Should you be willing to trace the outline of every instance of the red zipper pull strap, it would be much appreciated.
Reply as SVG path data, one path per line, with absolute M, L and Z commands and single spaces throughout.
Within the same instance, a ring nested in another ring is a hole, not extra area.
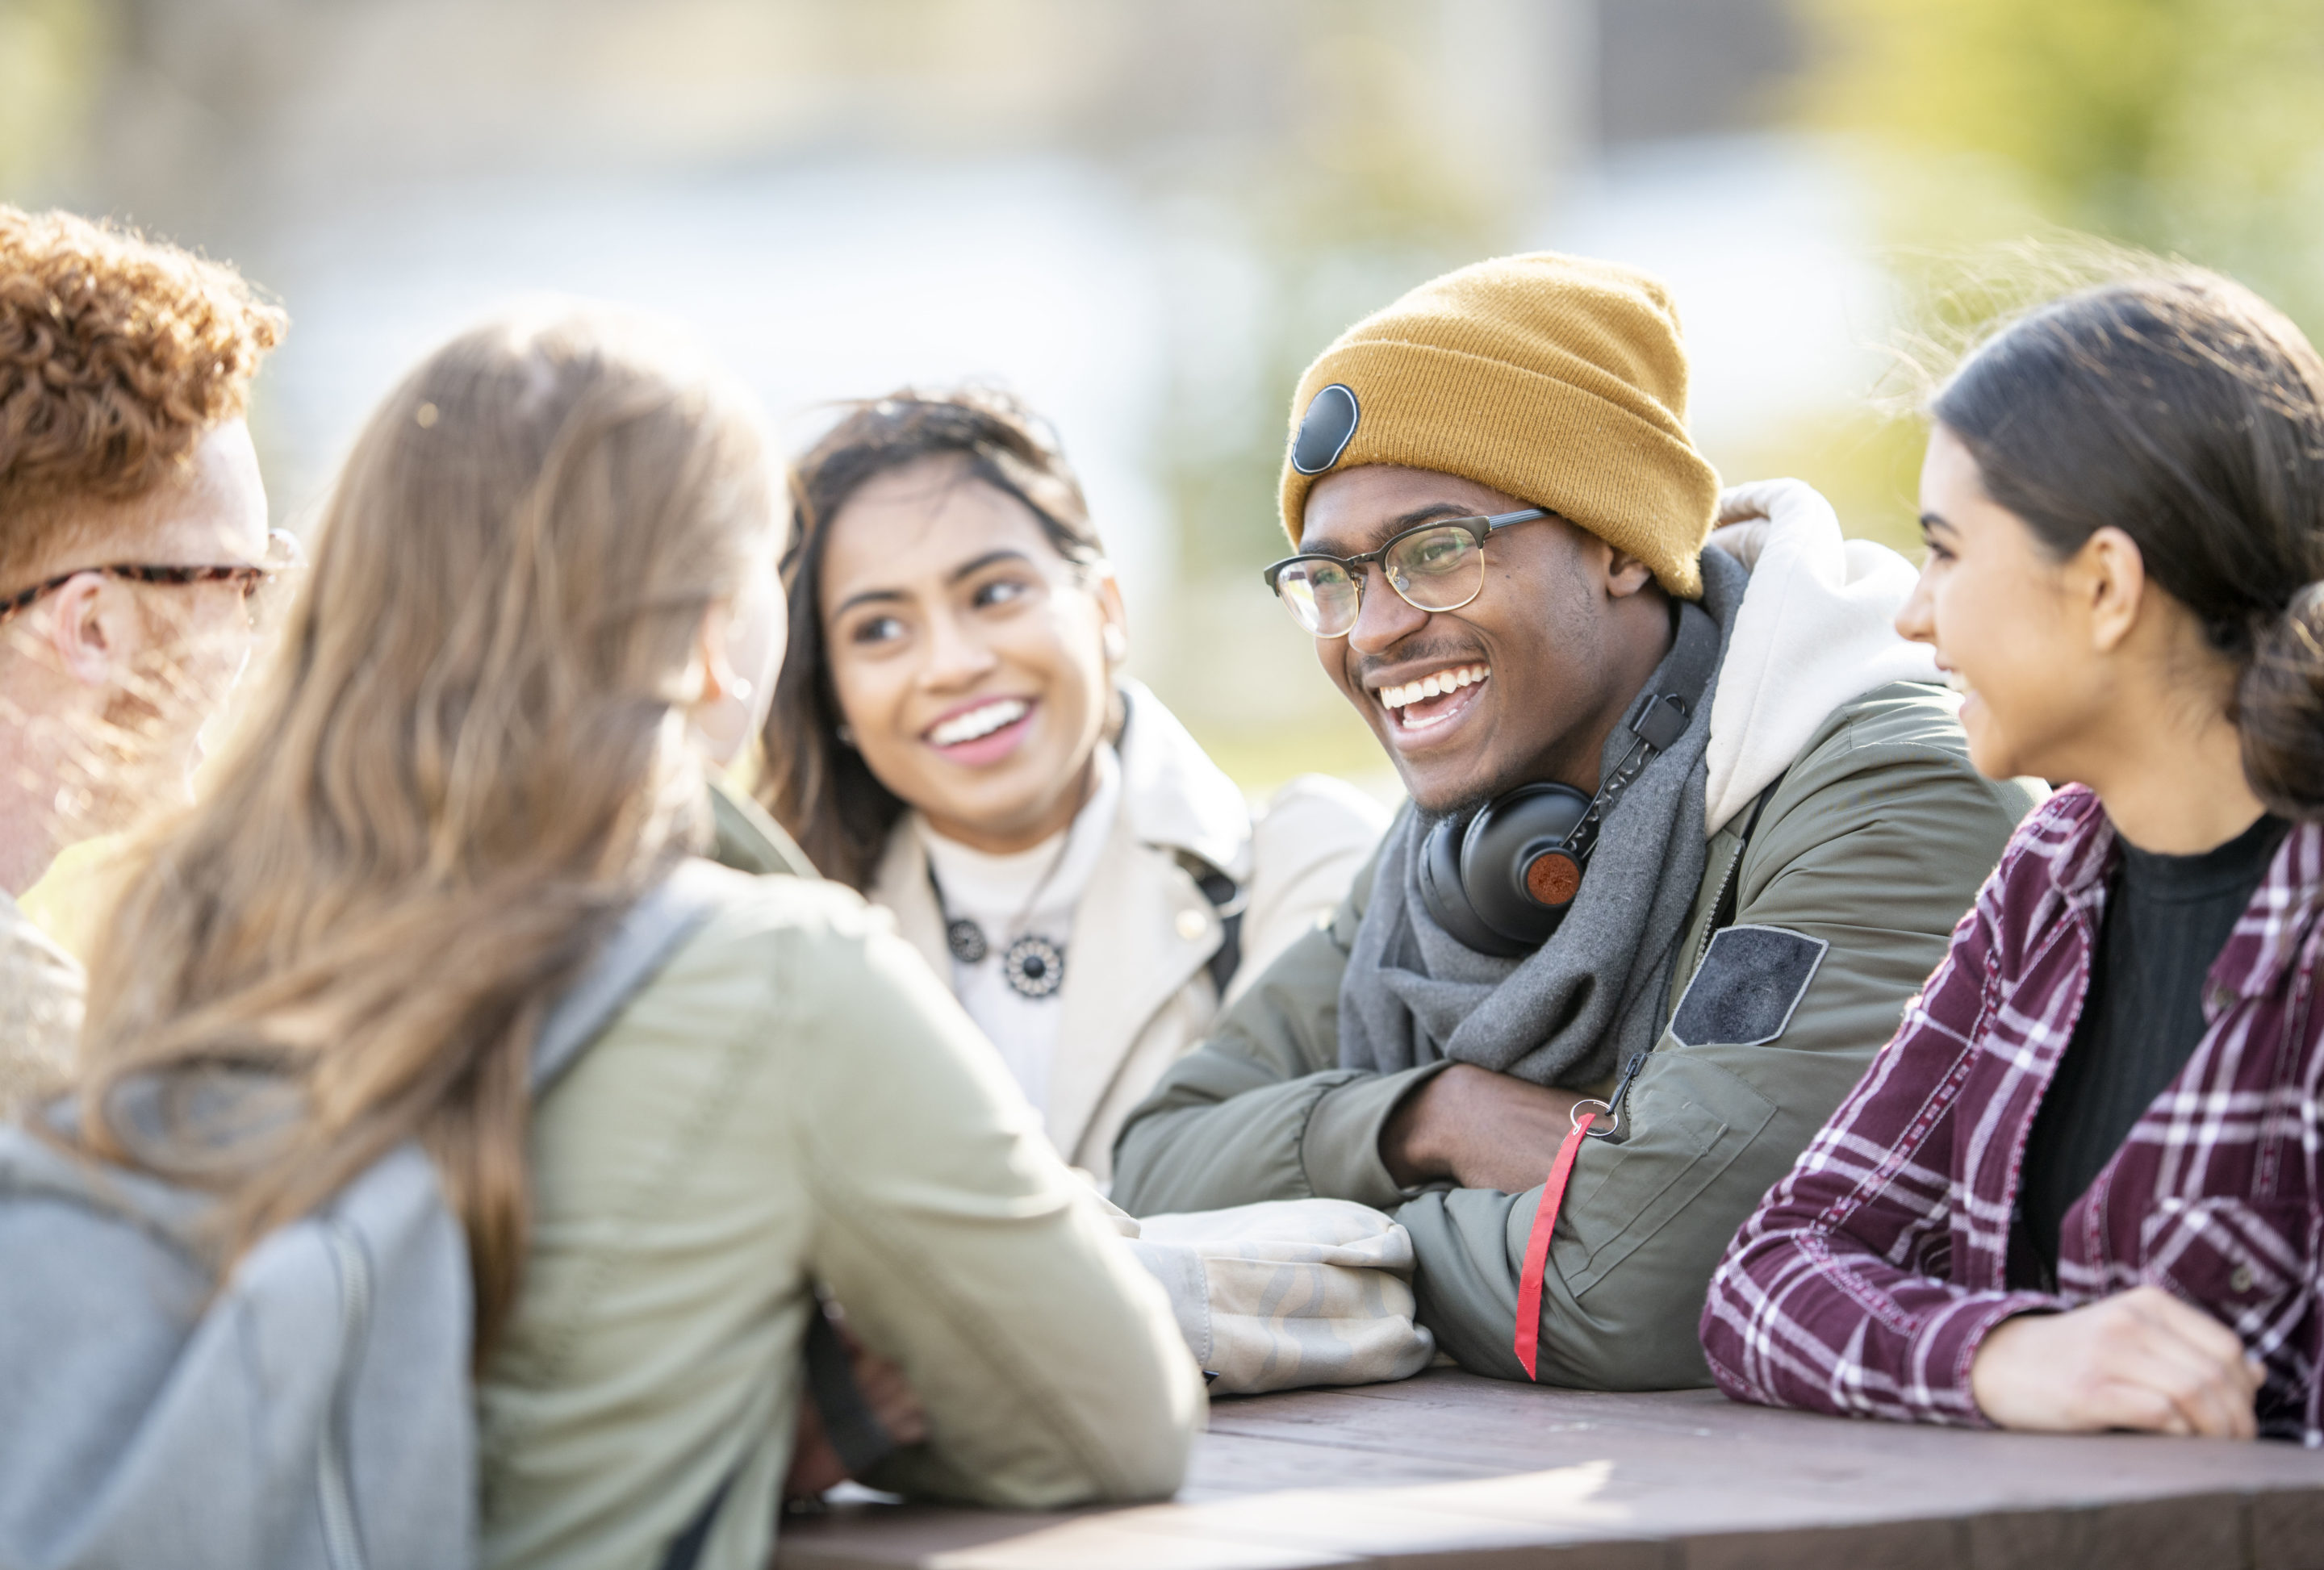
M 1537 1380 L 1536 1359 L 1542 1299 L 1549 1246 L 1577 1152 L 1598 1115 L 1576 1106 L 1572 1131 L 1561 1143 L 1538 1201 L 1526 1244 L 1516 1312 L 1514 1352 L 1528 1380 Z

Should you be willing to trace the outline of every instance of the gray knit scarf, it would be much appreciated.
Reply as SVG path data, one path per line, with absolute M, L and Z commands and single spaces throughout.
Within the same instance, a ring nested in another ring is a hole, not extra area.
M 1609 813 L 1569 916 L 1542 948 L 1518 959 L 1482 955 L 1452 937 L 1429 915 L 1419 890 L 1416 866 L 1425 827 L 1416 812 L 1405 812 L 1389 831 L 1340 991 L 1341 1066 L 1389 1072 L 1451 1057 L 1546 1086 L 1583 1087 L 1606 1078 L 1634 1051 L 1652 1049 L 1675 945 L 1697 894 L 1707 859 L 1705 757 L 1716 675 L 1748 575 L 1721 550 L 1702 552 L 1704 594 L 1700 607 L 1684 603 L 1673 646 L 1640 699 L 1669 690 L 1682 669 L 1708 660 L 1712 672 L 1685 730 L 1671 748 L 1651 759 Z M 1605 746 L 1600 770 L 1610 774 L 1635 742 L 1626 717 Z

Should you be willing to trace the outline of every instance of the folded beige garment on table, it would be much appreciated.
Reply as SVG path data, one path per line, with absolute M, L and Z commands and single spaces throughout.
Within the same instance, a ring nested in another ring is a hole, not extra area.
M 1165 1287 L 1187 1344 L 1204 1370 L 1215 1373 L 1213 1394 L 1246 1394 L 1315 1385 L 1350 1385 L 1406 1379 L 1427 1364 L 1434 1353 L 1433 1336 L 1415 1322 L 1414 1251 L 1406 1230 L 1380 1212 L 1350 1201 L 1307 1198 L 1136 1219 L 1111 1206 L 1116 1224 L 1147 1268 Z

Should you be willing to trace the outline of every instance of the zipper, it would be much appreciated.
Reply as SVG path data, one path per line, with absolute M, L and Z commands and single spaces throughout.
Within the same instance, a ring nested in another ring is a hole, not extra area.
M 1761 815 L 1784 777 L 1785 771 L 1762 789 L 1740 832 L 1733 853 L 1727 863 L 1690 974 L 1699 971 L 1714 937 L 1732 921 L 1720 919 L 1739 874 L 1740 865 Z M 1650 1049 L 1633 1054 L 1607 1100 L 1609 1127 L 1603 1134 L 1589 1130 L 1589 1138 L 1613 1138 L 1619 1125 L 1620 1110 L 1628 1091 L 1649 1055 Z
M 318 1494 L 323 1539 L 330 1570 L 366 1570 L 355 1509 L 346 1439 L 351 1419 L 351 1403 L 371 1315 L 371 1280 L 368 1262 L 360 1240 L 343 1220 L 324 1222 L 325 1235 L 337 1268 L 342 1293 L 342 1362 L 318 1449 Z
M 1712 904 L 1711 916 L 1699 944 L 1692 969 L 1699 969 L 1712 941 L 1722 927 L 1719 920 L 1720 913 L 1725 908 L 1727 898 L 1738 876 L 1747 840 L 1739 840 L 1722 877 L 1718 894 Z
M 1722 877 L 1718 896 L 1712 905 L 1710 918 L 1694 961 L 1694 969 L 1698 970 L 1715 935 L 1733 920 L 1732 914 L 1720 918 L 1739 873 L 1740 865 L 1757 824 L 1768 803 L 1780 787 L 1788 773 L 1787 768 L 1766 785 L 1757 796 L 1738 838 L 1734 852 Z
M 1634 1053 L 1627 1062 L 1616 1084 L 1605 1099 L 1608 1124 L 1603 1133 L 1593 1127 L 1587 1132 L 1588 1138 L 1605 1139 L 1628 1136 L 1621 1133 L 1621 1110 L 1630 1086 L 1643 1068 L 1651 1049 Z M 1721 927 L 1718 914 L 1724 908 L 1728 895 L 1738 876 L 1749 831 L 1748 826 L 1723 873 L 1717 897 L 1713 901 L 1711 915 L 1692 967 L 1698 971 L 1713 939 Z M 1757 814 L 1755 810 L 1750 826 L 1755 827 Z

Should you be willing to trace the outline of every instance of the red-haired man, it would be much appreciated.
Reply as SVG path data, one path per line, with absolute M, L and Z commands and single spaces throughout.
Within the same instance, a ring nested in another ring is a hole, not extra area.
M 285 325 L 233 271 L 176 249 L 60 213 L 33 215 L 0 205 L 0 1112 L 54 1078 L 79 1026 L 78 968 L 25 920 L 14 902 L 70 843 L 120 827 L 143 807 L 183 797 L 199 752 L 198 733 L 246 663 L 252 647 L 250 596 L 287 555 L 268 535 L 266 500 L 244 415 L 251 378 Z

